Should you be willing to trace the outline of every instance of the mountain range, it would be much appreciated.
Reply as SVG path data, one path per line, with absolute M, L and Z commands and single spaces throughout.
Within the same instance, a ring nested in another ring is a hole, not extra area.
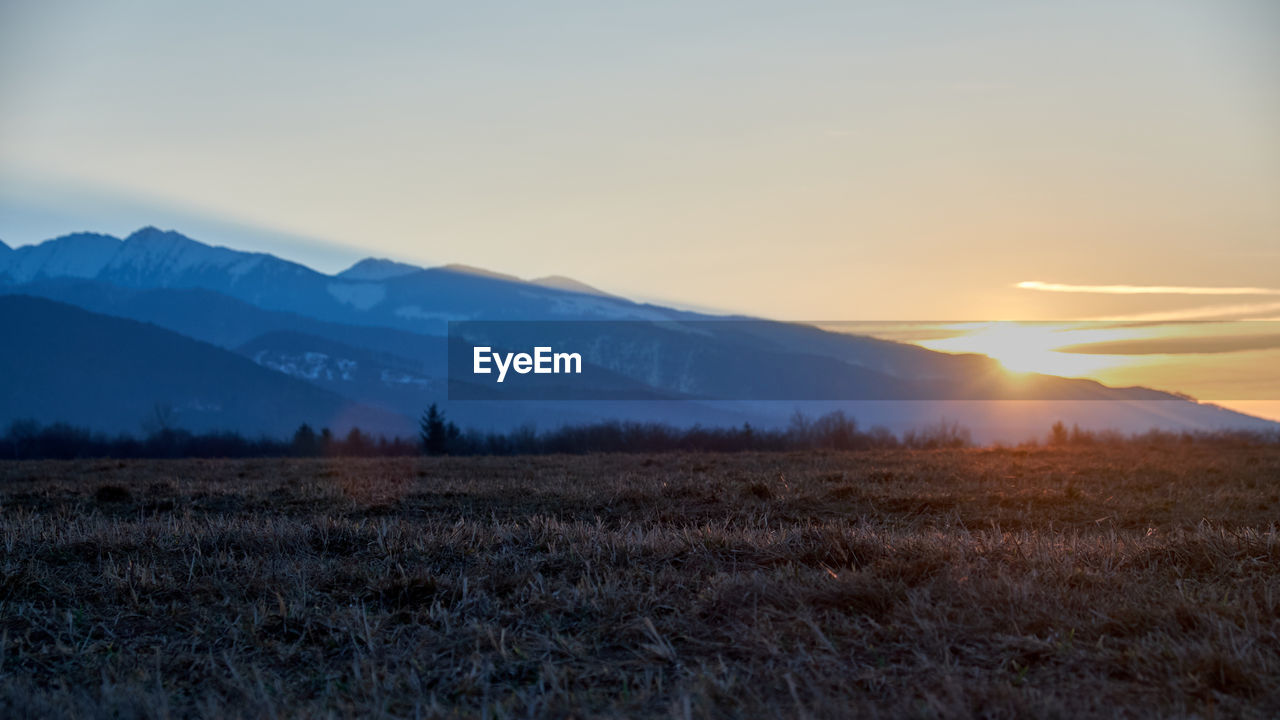
M 679 424 L 780 423 L 799 407 L 808 411 L 847 409 L 864 421 L 906 427 L 947 415 L 978 423 L 974 433 L 984 439 L 1025 439 L 1028 423 L 1046 425 L 1059 417 L 1088 426 L 1132 430 L 1167 428 L 1274 427 L 1265 421 L 1145 388 L 1110 388 L 1091 381 L 1036 376 L 1014 383 L 989 357 L 938 353 L 909 344 L 823 331 L 810 326 L 745 318 L 724 318 L 631 301 L 560 276 L 529 280 L 458 265 L 428 268 L 372 257 L 332 276 L 272 255 L 210 246 L 176 232 L 147 227 L 123 239 L 96 233 L 78 233 L 15 249 L 0 243 L 0 295 L 0 325 L 6 345 L 0 380 L 0 423 L 22 418 L 70 421 L 108 431 L 135 431 L 155 407 L 171 408 L 181 426 L 279 435 L 304 422 L 341 431 L 353 425 L 388 434 L 411 434 L 422 407 L 448 398 L 449 322 L 481 334 L 502 331 L 498 342 L 580 347 L 590 376 L 586 395 L 566 394 L 564 383 L 549 395 L 494 394 L 486 401 L 450 402 L 448 412 L 461 423 L 487 429 L 532 422 L 544 425 L 612 418 L 667 421 Z M 1026 399 L 1053 400 L 1050 404 L 1017 403 Z

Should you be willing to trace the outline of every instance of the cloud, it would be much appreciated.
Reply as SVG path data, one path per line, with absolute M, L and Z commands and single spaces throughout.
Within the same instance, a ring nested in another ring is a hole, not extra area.
M 1123 355 L 1182 354 L 1220 354 L 1260 350 L 1280 349 L 1280 334 L 1265 335 L 1247 335 L 1200 337 L 1176 337 L 1126 340 L 1078 344 L 1057 348 L 1058 352 L 1078 354 Z
M 1280 295 L 1280 289 L 1255 287 L 1225 287 L 1179 286 L 1111 285 L 1083 285 L 1052 283 L 1037 281 L 1024 281 L 1016 284 L 1016 288 L 1048 292 L 1130 295 L 1151 294 L 1176 295 L 1236 296 L 1247 295 Z
M 1182 321 L 1193 321 L 1239 319 L 1249 318 L 1256 321 L 1271 319 L 1255 317 L 1259 315 L 1274 313 L 1280 309 L 1280 302 L 1233 305 L 1205 306 L 1171 311 L 1112 316 L 1093 318 L 1094 321 L 1108 322 L 1163 323 Z

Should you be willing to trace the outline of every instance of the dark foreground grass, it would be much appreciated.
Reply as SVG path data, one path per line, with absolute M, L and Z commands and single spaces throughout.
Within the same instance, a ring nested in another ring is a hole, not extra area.
M 41 462 L 0 464 L 0 717 L 571 716 L 1278 717 L 1280 706 L 1280 449 L 1128 448 L 1028 451 L 901 451 L 851 454 L 622 456 L 426 460 Z

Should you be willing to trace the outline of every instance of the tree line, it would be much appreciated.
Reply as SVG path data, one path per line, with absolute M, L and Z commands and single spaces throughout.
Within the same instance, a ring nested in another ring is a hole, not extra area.
M 458 455 L 582 454 L 596 452 L 708 452 L 965 448 L 973 445 L 970 431 L 958 422 L 946 420 L 899 434 L 878 425 L 863 431 L 856 419 L 838 411 L 813 419 L 796 412 L 788 426 L 782 428 L 677 426 L 650 422 L 606 421 L 539 431 L 530 425 L 503 432 L 462 430 L 434 404 L 421 417 L 418 438 L 374 436 L 355 427 L 341 435 L 303 423 L 289 439 L 264 437 L 252 438 L 233 432 L 196 433 L 162 424 L 137 437 L 126 434 L 112 436 L 63 423 L 44 425 L 32 420 L 14 421 L 0 437 L 0 458 L 18 459 L 234 457 L 387 457 L 425 455 Z M 1126 444 L 1160 445 L 1198 443 L 1249 445 L 1280 442 L 1280 435 L 1245 431 L 1177 432 L 1154 430 L 1129 436 L 1114 431 L 1094 432 L 1056 422 L 1042 441 L 1047 446 Z M 1020 446 L 1040 446 L 1041 440 L 1029 440 Z

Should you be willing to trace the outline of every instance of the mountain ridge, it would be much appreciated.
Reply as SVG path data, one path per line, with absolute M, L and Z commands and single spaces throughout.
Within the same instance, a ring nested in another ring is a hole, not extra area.
M 426 269 L 415 265 L 385 258 L 368 257 L 358 261 L 346 269 L 334 275 L 334 277 L 355 280 L 367 280 L 378 281 L 413 273 Z
M 445 332 L 460 321 L 515 321 L 505 341 L 583 348 L 583 357 L 622 398 L 691 398 L 666 408 L 648 408 L 643 417 L 691 423 L 703 418 L 758 424 L 785 422 L 790 400 L 909 400 L 923 402 L 914 414 L 898 409 L 884 415 L 936 422 L 936 402 L 1021 398 L 992 359 L 985 356 L 939 353 L 915 345 L 827 331 L 810 325 L 701 314 L 627 300 L 557 275 L 531 281 L 460 265 L 423 268 L 387 259 L 367 258 L 332 276 L 267 253 L 250 253 L 202 243 L 177 232 L 147 226 L 122 239 L 96 233 L 75 233 L 0 254 L 0 293 L 36 295 L 70 303 L 91 312 L 152 322 L 181 335 L 216 343 L 226 351 L 248 351 L 258 364 L 347 396 L 348 402 L 388 406 L 407 414 L 418 404 L 444 402 Z M 1157 407 L 1115 413 L 1127 429 L 1253 423 L 1249 416 L 1215 411 L 1149 388 L 1111 388 L 1095 382 L 1036 375 L 1026 387 L 1067 402 L 1095 400 L 1163 403 Z M 491 428 L 534 416 L 548 422 L 642 415 L 640 403 L 603 402 L 593 407 L 548 403 L 540 396 L 519 415 L 509 410 L 522 400 L 481 388 L 486 398 L 504 401 L 466 406 L 464 417 Z M 348 354 L 376 372 L 361 385 L 306 375 L 325 366 L 319 357 L 332 342 L 352 348 Z M 390 396 L 379 372 L 408 370 L 415 390 L 407 399 Z M 1099 408 L 1112 402 L 1082 408 L 1076 418 L 1095 424 L 1108 418 Z M 710 411 L 694 404 L 722 401 L 765 401 Z M 585 321 L 604 322 L 604 335 L 584 336 Z M 579 385 L 569 394 L 586 400 Z
M 457 263 L 426 267 L 387 258 L 367 257 L 336 273 L 328 274 L 271 253 L 244 250 L 202 242 L 175 230 L 166 230 L 153 226 L 144 226 L 122 238 L 103 233 L 87 232 L 69 233 L 37 243 L 13 248 L 0 241 L 0 253 L 11 252 L 17 256 L 8 261 L 12 267 L 11 277 L 22 282 L 41 277 L 70 277 L 91 278 L 104 273 L 103 279 L 118 279 L 116 272 L 145 261 L 147 271 L 180 270 L 201 264 L 224 267 L 256 261 L 277 263 L 325 278 L 359 281 L 380 281 L 425 271 L 447 271 L 551 289 L 616 297 L 568 277 L 554 276 L 526 280 L 510 274 Z M 76 254 L 80 263 L 70 266 L 57 262 L 62 254 Z M 581 290 L 557 287 L 556 282 L 572 286 Z
M 550 275 L 529 280 L 529 283 L 546 287 L 589 295 L 596 295 L 605 297 L 616 298 L 621 297 L 615 294 L 609 293 L 572 278 L 560 275 Z
M 326 274 L 268 253 L 252 253 L 206 244 L 179 233 L 148 226 L 121 240 L 108 235 L 85 233 L 67 235 L 0 255 L 0 274 L 8 275 L 12 285 L 62 277 L 90 279 L 133 288 L 195 288 L 216 291 L 266 309 L 292 312 L 331 322 L 369 324 L 442 335 L 449 320 L 509 317 L 512 311 L 525 318 L 588 317 L 598 319 L 654 319 L 674 317 L 678 313 L 609 296 L 595 296 L 530 283 L 512 276 L 460 265 L 420 268 L 402 263 L 395 265 L 396 271 L 379 280 Z M 394 260 L 373 265 L 382 271 Z

